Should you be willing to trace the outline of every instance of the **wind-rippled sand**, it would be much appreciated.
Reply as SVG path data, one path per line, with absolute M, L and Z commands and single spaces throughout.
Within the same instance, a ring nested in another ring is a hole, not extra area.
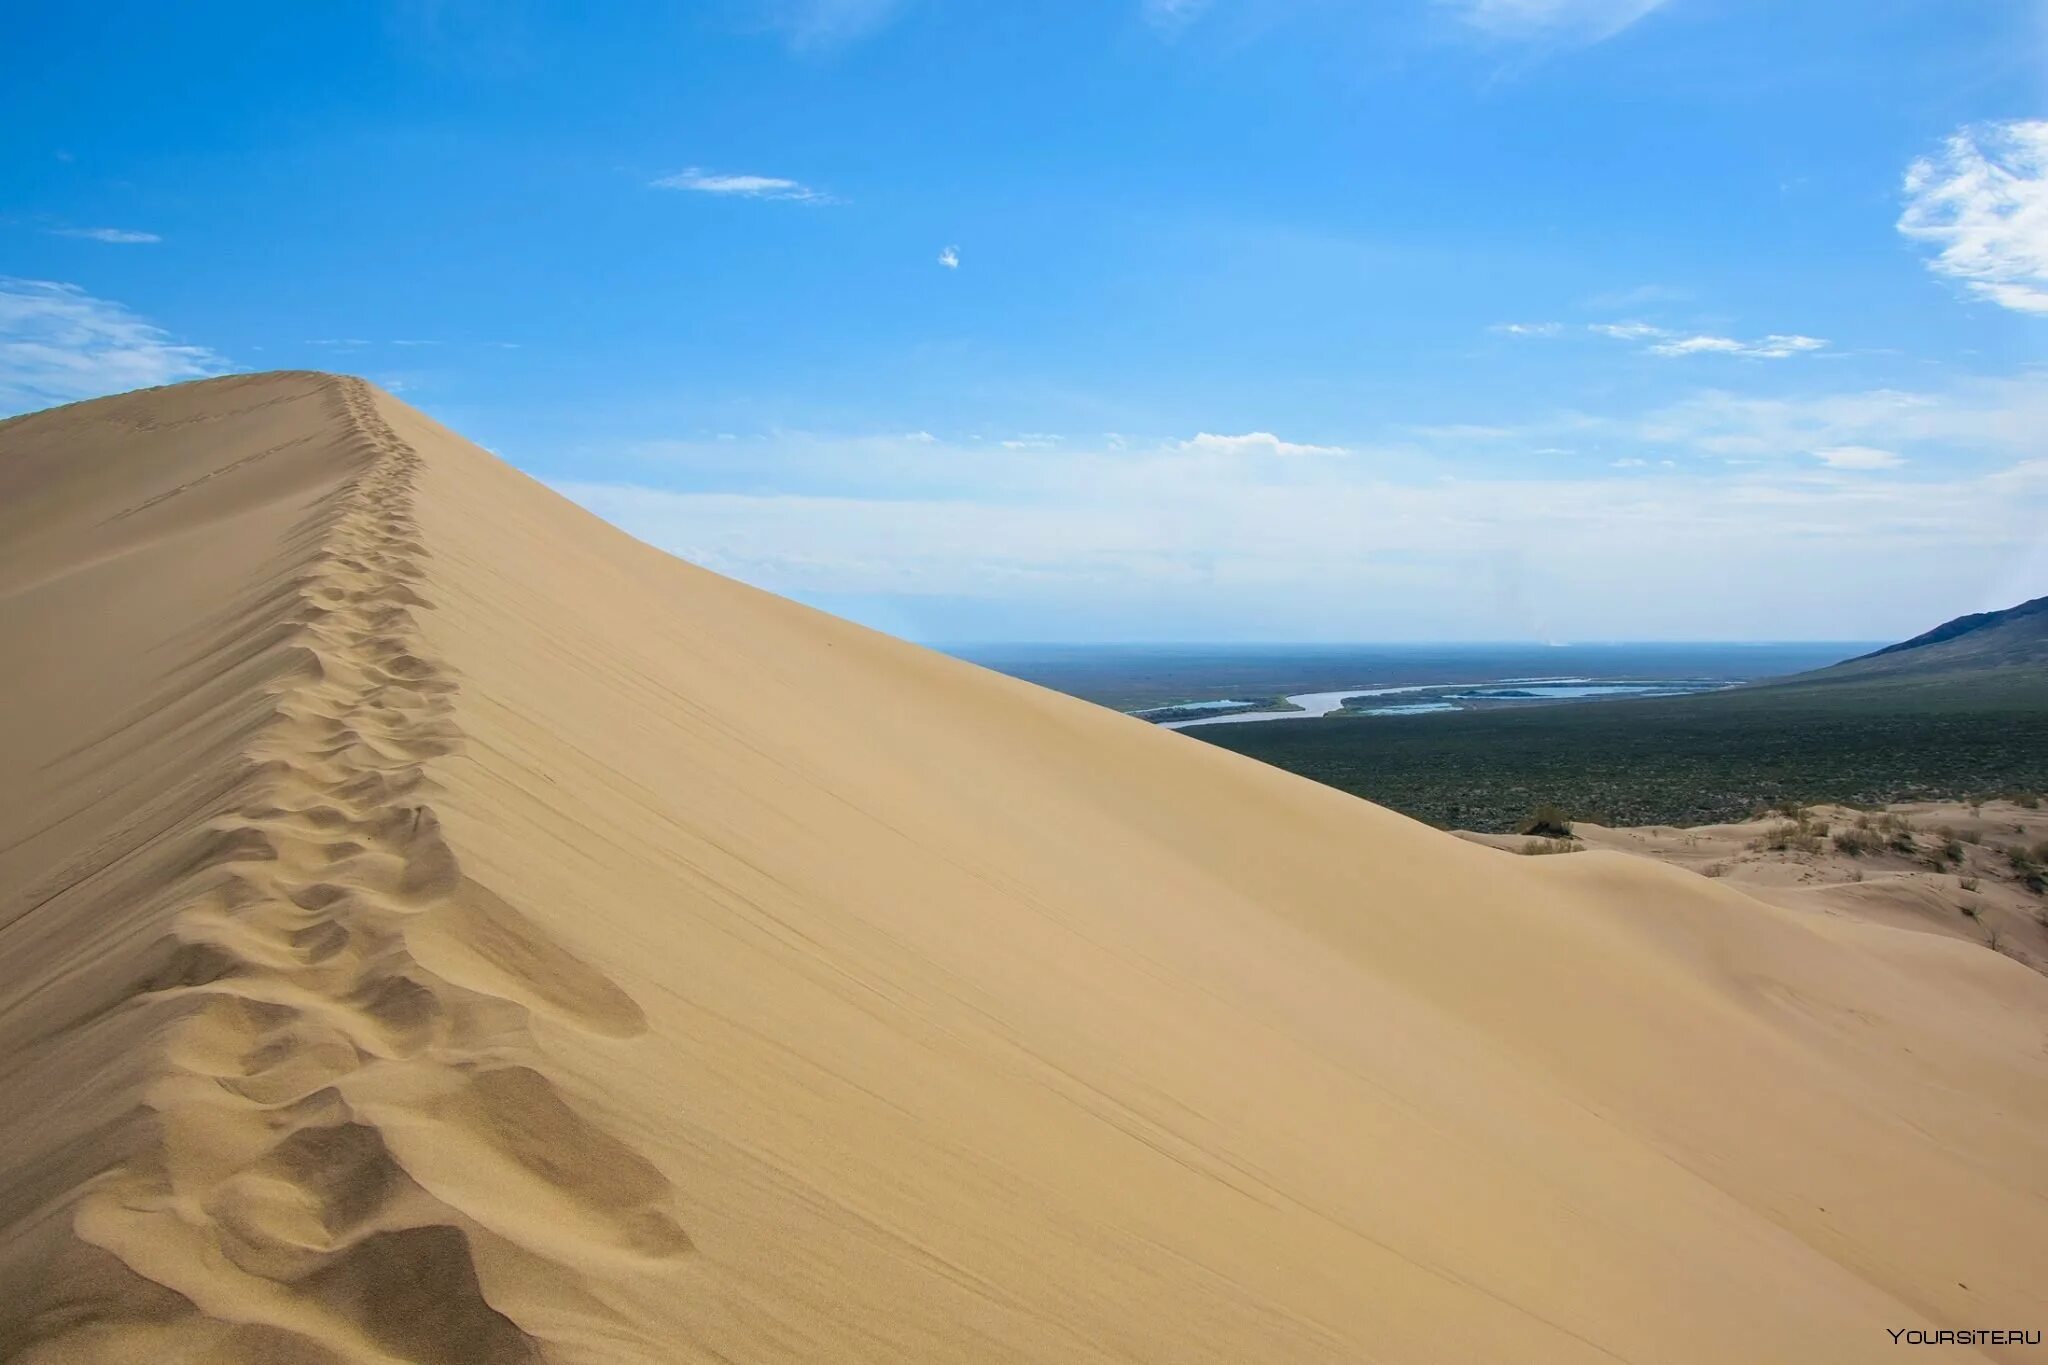
M 1864 1362 L 1888 1358 L 1891 1329 L 2048 1328 L 2048 980 L 1972 943 L 1763 903 L 1730 886 L 1619 853 L 1510 859 L 1249 760 L 884 637 L 698 570 L 630 540 L 360 380 L 286 372 L 154 390 L 0 422 L 0 1320 L 0 1357 L 30 1362 L 950 1361 L 955 1362 Z M 1915 1348 L 1915 1359 L 2030 1360 L 2039 1347 Z

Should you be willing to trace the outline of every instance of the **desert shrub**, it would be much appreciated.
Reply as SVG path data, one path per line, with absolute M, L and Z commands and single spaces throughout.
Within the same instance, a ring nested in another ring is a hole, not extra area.
M 1562 809 L 1554 803 L 1546 802 L 1537 805 L 1528 818 L 1521 823 L 1516 833 L 1538 838 L 1570 840 L 1572 836 L 1571 820 Z
M 1786 851 L 1806 853 L 1819 853 L 1822 848 L 1822 837 L 1809 825 L 1791 821 L 1783 821 L 1771 827 L 1752 843 L 1752 847 L 1764 851 Z
M 1831 837 L 1835 851 L 1848 857 L 1859 857 L 1878 852 L 1883 846 L 1882 841 L 1866 825 L 1860 824 L 1856 827 L 1836 831 Z
M 1963 862 L 1966 852 L 1965 846 L 1958 840 L 1950 837 L 1942 841 L 1930 855 L 1929 862 L 1938 869 L 1951 865 L 1959 865 Z
M 1959 878 L 1959 887 L 1962 891 L 1974 893 L 1979 889 L 1980 882 L 1978 877 L 1971 876 Z
M 2016 879 L 2029 890 L 2038 894 L 2048 894 L 2048 840 L 2031 848 L 2018 845 L 2009 846 L 2004 850 Z
M 1716 862 L 1707 865 L 1701 869 L 1702 875 L 1709 878 L 1719 878 L 1725 876 L 1729 869 L 1729 865 L 1724 862 Z
M 1574 839 L 1567 838 L 1532 838 L 1524 841 L 1518 852 L 1526 856 L 1534 856 L 1564 854 L 1580 851 L 1585 847 Z
M 2009 798 L 2013 803 L 2025 809 L 2038 809 L 2041 804 L 2041 798 L 2039 793 L 2029 790 L 2019 790 L 2010 793 Z

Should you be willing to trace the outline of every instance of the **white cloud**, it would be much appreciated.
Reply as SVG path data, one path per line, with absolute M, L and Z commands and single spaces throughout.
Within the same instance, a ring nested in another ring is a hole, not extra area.
M 1916 391 L 1860 390 L 1768 399 L 1709 389 L 1643 414 L 1562 414 L 1525 423 L 1511 437 L 1461 437 L 1407 425 L 1385 446 L 1363 432 L 1345 443 L 1364 458 L 1277 458 L 1332 450 L 1257 432 L 1172 439 L 1072 435 L 1046 448 L 886 434 L 780 433 L 635 450 L 646 475 L 562 490 L 650 541 L 752 583 L 860 614 L 859 601 L 887 601 L 869 620 L 945 640 L 961 629 L 1190 638 L 1518 638 L 1542 625 L 1561 638 L 1753 638 L 1765 627 L 1784 636 L 1881 638 L 1996 596 L 2028 597 L 2026 566 L 2048 564 L 2048 382 L 2026 372 Z M 1564 438 L 1579 460 L 1534 459 Z M 1760 627 L 1753 603 L 1766 597 L 1783 608 Z M 1710 578 L 1726 590 L 1701 595 L 1687 586 Z M 1839 598 L 1841 581 L 1862 585 L 1853 603 Z
M 1344 447 L 1287 442 L 1268 432 L 1251 432 L 1240 435 L 1221 435 L 1204 432 L 1176 444 L 1181 451 L 1237 456 L 1252 455 L 1332 455 L 1349 453 Z
M 0 277 L 0 410 L 19 411 L 210 375 L 227 368 L 224 359 L 206 348 L 175 342 L 167 333 L 115 302 L 98 299 L 72 284 Z
M 889 598 L 908 625 L 963 599 L 989 604 L 985 621 L 1110 622 L 1109 631 L 1176 632 L 1206 623 L 1284 638 L 1503 638 L 1547 626 L 1576 637 L 1754 638 L 1760 629 L 1813 638 L 1863 634 L 1870 623 L 1843 619 L 1839 582 L 1863 585 L 1856 604 L 1940 620 L 2038 545 L 2048 508 L 2048 463 L 1929 482 L 1874 469 L 1853 480 L 1817 479 L 1795 467 L 1612 470 L 1575 478 L 1482 475 L 1442 481 L 1426 470 L 1391 474 L 1377 461 L 1213 461 L 1199 478 L 1174 477 L 1179 450 L 977 452 L 940 444 L 878 481 L 851 481 L 876 465 L 864 452 L 844 453 L 839 491 L 683 491 L 622 484 L 568 484 L 561 491 L 654 544 L 768 589 L 835 602 L 862 595 Z M 1772 621 L 1753 615 L 1760 596 L 1774 602 Z M 1722 591 L 1691 591 L 1708 576 Z M 1864 638 L 1896 633 L 1888 622 Z
M 753 174 L 726 174 L 709 172 L 697 167 L 689 167 L 679 172 L 651 181 L 653 187 L 688 191 L 726 197 L 780 200 L 821 204 L 839 203 L 835 197 L 791 179 Z
M 1492 37 L 1522 41 L 1545 39 L 1593 43 L 1612 37 L 1660 7 L 1666 0 L 1438 0 L 1439 4 L 1452 8 L 1466 24 Z
M 67 227 L 50 229 L 53 234 L 112 244 L 146 244 L 162 242 L 161 236 L 151 232 L 105 227 Z
M 1592 324 L 1588 329 L 1598 334 L 1622 340 L 1637 340 L 1668 336 L 1668 332 L 1661 328 L 1641 323 L 1623 323 L 1619 324 Z
M 1160 28 L 1176 28 L 1189 22 L 1210 5 L 1210 0 L 1142 0 L 1142 12 L 1147 21 Z
M 1554 322 L 1538 322 L 1536 323 L 1501 323 L 1492 325 L 1489 330 L 1500 334 L 1527 337 L 1552 337 L 1560 334 L 1563 329 L 1562 324 Z
M 1713 354 L 1755 358 L 1780 359 L 1825 349 L 1829 343 L 1823 339 L 1797 334 L 1771 334 L 1756 340 L 1742 340 L 1719 335 L 1700 333 L 1691 334 L 1639 322 L 1613 324 L 1590 324 L 1589 331 L 1618 340 L 1651 342 L 1646 348 L 1649 353 L 1667 357 Z
M 768 21 L 783 33 L 790 47 L 801 53 L 825 54 L 867 37 L 889 24 L 904 7 L 905 0 L 765 0 L 764 7 Z
M 1672 356 L 1713 353 L 1765 358 L 1782 358 L 1823 349 L 1829 344 L 1824 340 L 1796 334 L 1773 334 L 1756 341 L 1743 341 L 1715 335 L 1698 334 L 1678 337 L 1652 345 L 1649 349 L 1653 354 Z
M 1819 449 L 1812 452 L 1815 458 L 1831 468 L 1850 470 L 1877 470 L 1897 468 L 1907 463 L 1903 457 L 1891 451 L 1868 446 L 1846 445 Z
M 1785 399 L 1751 397 L 1718 390 L 1705 390 L 1632 422 L 1596 422 L 1594 426 L 1612 426 L 1626 436 L 1726 458 L 1767 458 L 1797 456 L 1829 448 L 1873 447 L 1885 450 L 1925 450 L 1932 455 L 1997 451 L 2022 456 L 2038 455 L 2048 423 L 2048 385 L 2036 374 L 1970 381 L 1945 391 L 1864 390 Z
M 1970 293 L 2016 311 L 2048 316 L 2048 120 L 2030 120 L 1963 129 L 1951 136 L 1938 156 L 1914 161 L 1903 178 L 1907 201 L 1897 226 L 1902 235 L 1935 248 L 1929 269 L 1963 282 Z
M 957 247 L 949 245 L 942 249 L 936 262 L 946 269 L 957 269 L 960 263 L 960 259 Z

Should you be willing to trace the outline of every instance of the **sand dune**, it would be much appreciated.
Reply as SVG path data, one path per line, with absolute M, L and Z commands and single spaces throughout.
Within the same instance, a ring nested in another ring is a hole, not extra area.
M 2039 849 L 2048 848 L 2048 812 L 2031 796 L 2027 806 L 2005 798 L 1980 802 L 1925 801 L 1894 804 L 1881 812 L 1826 804 L 1796 809 L 1796 822 L 1780 810 L 1738 823 L 1693 827 L 1610 827 L 1575 821 L 1571 841 L 1457 831 L 1462 839 L 1513 852 L 1556 852 L 1562 845 L 1643 856 L 1722 880 L 1766 901 L 1814 914 L 1850 916 L 1871 923 L 1939 934 L 1991 948 L 2048 975 L 2048 904 L 2029 882 Z
M 24 1361 L 483 1362 L 511 1361 L 1871 1362 L 1896 1349 L 1887 1330 L 2048 1328 L 2048 980 L 1978 945 L 1765 903 L 1723 883 L 1619 853 L 1511 859 L 1201 743 L 887 639 L 685 565 L 628 539 L 359 380 L 294 373 L 217 380 L 69 407 L 0 424 L 0 773 L 0 1355 Z M 2040 1348 L 1987 1344 L 1917 1350 L 1914 1359 L 2032 1360 Z

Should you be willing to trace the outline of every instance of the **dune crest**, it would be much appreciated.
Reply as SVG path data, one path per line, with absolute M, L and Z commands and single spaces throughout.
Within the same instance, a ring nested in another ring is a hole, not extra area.
M 168 933 L 141 949 L 141 973 L 116 994 L 130 1017 L 159 1016 L 141 1065 L 148 1079 L 122 1158 L 67 1196 L 78 1237 L 119 1264 L 100 1268 L 109 1292 L 80 1303 L 54 1274 L 43 1292 L 57 1303 L 14 1328 L 38 1346 L 28 1356 L 456 1362 L 539 1359 L 534 1343 L 480 1293 L 474 1243 L 574 1283 L 576 1268 L 548 1263 L 546 1225 L 566 1223 L 629 1256 L 673 1257 L 689 1250 L 659 1170 L 566 1104 L 542 1070 L 519 995 L 539 997 L 576 1020 L 575 996 L 595 1001 L 590 1022 L 618 1035 L 645 1027 L 628 997 L 543 936 L 486 888 L 465 880 L 439 825 L 428 764 L 461 748 L 453 698 L 459 686 L 419 638 L 427 555 L 410 511 L 418 455 L 396 437 L 360 380 L 320 381 L 338 406 L 337 443 L 356 471 L 321 497 L 289 537 L 296 548 L 276 593 L 212 645 L 208 658 L 234 660 L 220 705 L 252 713 L 219 763 L 215 799 L 152 852 L 157 884 L 146 891 Z M 424 931 L 443 955 L 464 950 L 497 969 L 488 986 L 459 986 L 422 965 L 411 945 Z M 114 519 L 137 514 L 270 453 L 267 449 L 143 500 Z M 453 1164 L 491 1172 L 487 1199 L 473 1180 L 443 1175 Z M 102 908 L 45 902 L 40 913 L 95 916 Z M 68 1275 L 85 1255 L 49 1268 Z
M 1866 1362 L 1893 1348 L 1888 1332 L 2047 1326 L 2048 980 L 1976 945 L 1763 903 L 1726 885 L 1618 853 L 1511 859 L 1206 745 L 885 638 L 689 566 L 626 538 L 361 380 L 286 372 L 152 390 L 0 422 L 0 641 L 19 662 L 0 729 L 0 1095 L 0 1357 L 35 1362 L 959 1361 Z M 1929 1360 L 2027 1360 L 2030 1348 L 1986 1340 L 1919 1351 Z

